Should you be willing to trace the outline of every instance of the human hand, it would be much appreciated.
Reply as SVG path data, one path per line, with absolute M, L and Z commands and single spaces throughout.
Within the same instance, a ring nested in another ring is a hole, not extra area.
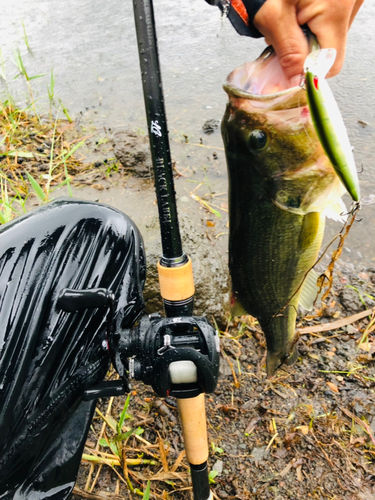
M 336 60 L 328 75 L 329 78 L 339 73 L 343 65 L 345 55 L 347 34 L 353 20 L 364 0 L 313 0 L 267 0 L 258 11 L 254 18 L 254 25 L 265 37 L 266 43 L 273 46 L 280 60 L 281 66 L 292 87 L 299 84 L 304 62 L 309 51 L 307 41 L 301 29 L 302 25 L 307 24 L 312 32 L 316 35 L 321 48 L 335 48 L 337 52 Z

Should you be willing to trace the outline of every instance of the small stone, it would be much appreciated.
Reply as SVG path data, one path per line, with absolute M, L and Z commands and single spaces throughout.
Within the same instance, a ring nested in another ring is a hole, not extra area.
M 349 334 L 353 334 L 358 332 L 358 330 L 354 327 L 351 325 L 347 325 L 347 331 Z
M 357 275 L 364 280 L 368 280 L 369 279 L 369 275 L 365 272 L 361 272 Z
M 223 471 L 223 461 L 221 460 L 217 460 L 213 466 L 212 465 L 212 470 L 217 471 L 219 476 Z
M 209 135 L 213 133 L 214 131 L 218 129 L 220 121 L 213 119 L 209 119 L 211 120 L 207 120 L 202 127 L 204 133 Z
M 361 414 L 362 413 L 364 409 L 362 405 L 360 405 L 357 401 L 354 406 L 354 409 L 357 414 Z
M 241 407 L 242 410 L 247 410 L 251 408 L 252 406 L 252 402 L 253 401 L 249 400 L 245 402 Z
M 254 447 L 251 453 L 252 457 L 251 458 L 252 461 L 256 461 L 258 462 L 264 459 L 264 457 L 266 453 L 266 446 L 262 446 L 264 447 L 256 448 Z
M 228 494 L 223 490 L 219 490 L 218 492 L 218 496 L 221 498 L 227 498 L 228 496 Z

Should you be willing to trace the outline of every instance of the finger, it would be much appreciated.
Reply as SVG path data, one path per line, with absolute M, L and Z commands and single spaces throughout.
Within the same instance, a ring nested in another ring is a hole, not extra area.
M 295 3 L 291 1 L 267 0 L 257 13 L 254 19 L 254 24 L 259 31 L 264 35 L 268 43 L 272 44 L 278 56 L 282 68 L 291 85 L 299 84 L 300 78 L 303 71 L 303 65 L 308 53 L 308 43 L 297 21 Z
M 322 20 L 315 18 L 308 23 L 310 29 L 316 36 L 321 48 L 335 48 L 337 52 L 335 61 L 327 76 L 327 79 L 336 75 L 341 71 L 345 59 L 347 35 L 349 19 L 347 22 L 340 25 L 334 24 L 335 25 L 322 24 Z
M 346 49 L 347 33 L 349 29 L 351 16 L 354 10 L 357 12 L 360 6 L 355 5 L 363 0 L 342 0 L 340 4 L 340 8 L 336 8 L 338 3 L 326 0 L 306 0 L 298 2 L 297 11 L 297 18 L 299 23 L 303 24 L 307 23 L 312 32 L 316 35 L 321 48 L 336 48 L 337 54 L 335 62 L 327 76 L 329 78 L 339 73 L 343 65 L 345 56 Z
M 357 0 L 354 6 L 350 17 L 349 24 L 349 29 L 351 25 L 358 12 L 358 11 L 362 5 L 364 1 L 365 0 Z

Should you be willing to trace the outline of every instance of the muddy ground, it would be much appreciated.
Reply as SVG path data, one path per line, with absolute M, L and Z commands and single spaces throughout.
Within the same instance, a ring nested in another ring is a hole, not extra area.
M 375 500 L 375 336 L 375 268 L 340 260 L 336 267 L 334 286 L 323 315 L 301 318 L 298 324 L 300 357 L 294 366 L 279 370 L 273 379 L 267 380 L 265 372 L 265 339 L 255 319 L 250 317 L 231 319 L 225 300 L 225 270 L 221 272 L 220 312 L 210 314 L 210 319 L 219 323 L 221 338 L 221 358 L 220 379 L 215 393 L 206 397 L 212 490 L 215 498 L 287 500 L 300 498 Z M 192 495 L 176 406 L 173 399 L 160 400 L 145 386 L 137 383 L 133 385 L 122 432 L 140 429 L 121 441 L 115 441 L 115 431 L 126 397 L 100 401 L 87 442 L 73 499 L 83 498 L 116 500 L 140 497 L 151 479 L 151 498 L 190 499 Z M 152 183 L 148 180 L 149 164 L 145 139 L 134 133 L 110 134 L 100 137 L 92 131 L 73 130 L 72 124 L 62 123 L 57 128 L 61 151 L 68 151 L 85 136 L 87 144 L 66 164 L 75 196 L 111 203 L 113 193 L 122 193 L 126 211 L 137 210 L 140 200 L 148 207 L 155 207 Z M 202 262 L 209 261 L 207 255 L 225 255 L 225 236 L 227 232 L 226 199 L 199 177 L 194 186 L 203 186 L 204 192 L 189 188 L 190 197 L 186 196 L 177 179 L 184 180 L 185 173 L 176 161 L 175 168 L 180 211 L 195 227 L 200 236 L 199 247 L 209 244 Z M 20 149 L 34 152 L 32 156 L 2 156 L 2 169 L 13 181 L 12 185 L 26 194 L 31 187 L 17 176 L 21 166 L 39 180 L 48 170 L 51 146 L 51 128 L 42 129 L 35 123 L 35 130 L 19 138 Z M 217 161 L 217 151 L 207 148 L 206 162 L 220 176 L 224 175 Z M 54 172 L 53 186 L 61 186 L 66 176 L 61 167 Z M 140 223 L 144 237 L 153 225 L 147 215 Z M 126 160 L 122 153 L 124 144 L 132 153 Z M 29 201 L 30 206 L 39 204 L 32 192 Z M 187 167 L 188 175 L 195 176 L 195 166 Z M 65 194 L 63 186 L 56 193 Z M 188 138 L 181 138 L 182 147 Z
M 216 319 L 221 326 L 221 360 L 220 379 L 215 393 L 206 397 L 210 455 L 209 462 L 213 477 L 212 488 L 215 498 L 262 499 L 286 500 L 305 497 L 332 500 L 375 499 L 375 387 L 374 358 L 375 348 L 374 327 L 375 269 L 351 265 L 340 259 L 336 267 L 334 286 L 323 315 L 300 320 L 299 359 L 293 367 L 281 369 L 273 379 L 267 380 L 265 372 L 265 339 L 255 319 L 250 317 L 231 319 L 227 308 L 223 314 L 228 320 L 226 325 L 222 322 L 223 315 Z M 75 497 L 119 499 L 132 497 L 128 486 L 143 492 L 149 478 L 153 498 L 192 498 L 186 459 L 181 461 L 183 446 L 175 401 L 171 398 L 161 402 L 148 388 L 136 382 L 130 400 L 129 411 L 131 418 L 126 421 L 126 429 L 142 427 L 141 437 L 130 437 L 123 445 L 124 452 L 119 451 L 121 464 L 114 469 L 104 464 L 95 482 L 98 467 L 83 461 L 77 485 L 80 494 Z M 85 453 L 108 459 L 109 455 L 99 455 L 103 448 L 97 446 L 98 439 L 106 434 L 109 443 L 114 434 L 106 423 L 103 435 L 103 418 L 97 414 Z M 124 466 L 124 457 L 156 460 L 155 465 Z M 118 421 L 125 399 L 113 400 L 109 414 Z M 206 221 L 205 238 L 214 244 L 214 237 L 207 230 L 211 212 L 205 209 L 202 220 Z M 102 414 L 108 410 L 108 401 L 99 401 Z M 225 225 L 222 220 L 215 232 L 221 231 Z M 358 314 L 367 310 L 367 314 L 358 320 Z M 144 142 L 140 146 L 140 156 L 144 153 Z M 148 171 L 142 166 L 140 176 Z M 130 162 L 133 171 L 135 162 Z
M 363 333 L 371 331 L 374 315 L 369 311 L 364 319 L 325 332 L 304 331 L 299 340 L 300 357 L 294 366 L 279 370 L 273 379 L 267 381 L 265 371 L 265 339 L 256 322 L 249 317 L 230 322 L 221 335 L 221 359 L 220 378 L 215 394 L 207 395 L 206 400 L 211 470 L 217 471 L 212 488 L 215 498 L 286 500 L 300 498 L 363 500 L 375 499 L 375 393 L 374 360 L 375 344 L 373 334 L 369 333 L 366 341 L 359 346 Z M 130 418 L 126 422 L 127 429 L 142 427 L 141 439 L 132 436 L 123 446 L 125 458 L 155 459 L 155 465 L 127 466 L 125 474 L 123 466 L 115 467 L 116 472 L 108 466 L 103 465 L 93 490 L 96 495 L 90 496 L 82 489 L 90 487 L 98 470 L 97 465 L 89 481 L 90 464 L 82 462 L 77 485 L 81 494 L 74 498 L 131 498 L 125 477 L 143 492 L 148 478 L 155 498 L 192 498 L 185 459 L 179 464 L 183 447 L 177 409 L 173 399 L 160 400 L 143 384 L 134 384 L 129 407 Z M 337 303 L 329 311 L 338 319 L 324 318 L 302 323 L 326 327 L 329 321 L 337 322 L 355 312 L 366 308 L 355 297 L 347 296 L 346 284 L 350 283 L 374 295 L 375 269 L 359 277 L 341 275 L 336 290 Z M 97 444 L 103 425 L 103 419 L 97 414 L 85 453 L 100 456 Z M 116 398 L 109 413 L 118 421 L 124 403 L 124 398 Z M 109 401 L 99 401 L 99 408 L 103 414 L 107 411 Z M 114 434 L 107 425 L 104 433 L 109 441 Z

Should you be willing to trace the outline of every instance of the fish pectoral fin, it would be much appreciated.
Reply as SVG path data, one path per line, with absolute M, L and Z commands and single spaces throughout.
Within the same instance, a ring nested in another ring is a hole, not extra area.
M 299 304 L 303 309 L 310 312 L 313 308 L 319 292 L 319 288 L 317 284 L 318 275 L 312 268 L 306 276 L 302 285 L 300 294 L 299 299 Z
M 341 198 L 339 198 L 339 200 L 325 208 L 323 214 L 327 217 L 341 223 L 345 223 L 347 219 L 348 213 L 347 215 L 347 210 L 345 204 Z
M 287 366 L 292 366 L 297 360 L 299 356 L 299 352 L 297 346 L 294 346 L 292 351 L 286 360 L 285 363 Z
M 230 308 L 232 316 L 238 317 L 247 315 L 249 314 L 244 308 L 237 298 L 235 298 L 232 294 L 231 301 L 231 306 Z

